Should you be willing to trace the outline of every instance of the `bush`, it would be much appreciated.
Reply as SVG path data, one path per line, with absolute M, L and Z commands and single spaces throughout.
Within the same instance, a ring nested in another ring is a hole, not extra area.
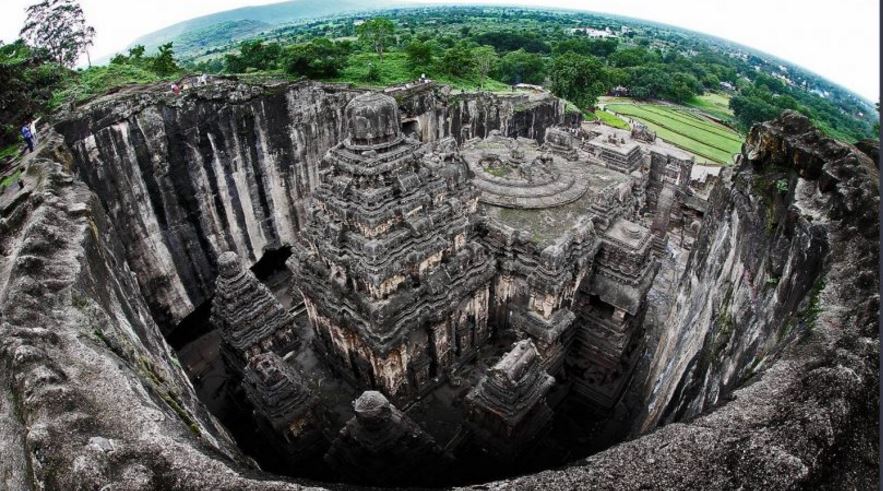
M 475 68 L 471 48 L 466 42 L 460 42 L 445 51 L 439 62 L 439 70 L 446 74 L 458 77 L 463 77 L 472 74 Z
M 350 43 L 335 43 L 325 38 L 317 38 L 308 43 L 291 46 L 288 50 L 286 56 L 285 69 L 289 74 L 306 76 L 312 78 L 324 78 L 336 76 L 345 65 L 351 48 Z
M 272 43 L 266 44 L 260 40 L 254 40 L 241 42 L 239 54 L 229 54 L 225 56 L 226 71 L 230 73 L 244 73 L 250 68 L 256 70 L 270 70 L 277 67 L 281 58 L 282 52 L 282 47 L 277 43 Z
M 0 44 L 0 102 L 0 148 L 20 142 L 19 127 L 47 110 L 54 91 L 61 86 L 69 73 L 67 69 L 49 61 L 45 51 L 32 48 L 20 40 L 7 45 Z

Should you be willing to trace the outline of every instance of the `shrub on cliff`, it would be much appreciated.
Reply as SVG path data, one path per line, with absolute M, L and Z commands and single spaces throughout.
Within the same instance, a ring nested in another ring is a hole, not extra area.
M 45 111 L 53 92 L 62 84 L 67 70 L 53 62 L 45 51 L 29 47 L 21 40 L 5 45 L 0 42 L 0 148 L 20 141 L 19 134 L 19 126 Z

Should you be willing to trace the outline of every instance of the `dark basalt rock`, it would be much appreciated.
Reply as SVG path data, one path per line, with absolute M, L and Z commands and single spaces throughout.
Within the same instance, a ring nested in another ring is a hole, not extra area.
M 408 484 L 433 482 L 434 477 L 445 469 L 445 463 L 442 451 L 431 437 L 403 413 L 390 403 L 382 393 L 375 391 L 365 391 L 354 403 L 355 415 L 340 432 L 325 457 L 326 462 L 342 476 L 344 481 L 357 483 Z
M 253 87 L 221 81 L 182 98 L 149 91 L 98 100 L 60 125 L 66 140 L 47 134 L 42 148 L 28 159 L 29 193 L 2 208 L 2 255 L 0 261 L 0 472 L 5 486 L 14 489 L 300 489 L 302 485 L 259 472 L 205 409 L 163 338 L 157 319 L 167 324 L 205 300 L 214 287 L 220 253 L 235 249 L 249 264 L 268 243 L 281 242 L 302 198 L 311 190 L 310 172 L 297 164 L 287 168 L 288 197 L 277 204 L 267 183 L 283 175 L 284 162 L 314 162 L 342 136 L 343 107 L 355 94 L 346 89 L 310 84 Z M 635 438 L 561 469 L 480 485 L 481 489 L 593 488 L 644 489 L 844 487 L 866 489 L 878 486 L 877 466 L 879 262 L 878 171 L 873 161 L 853 147 L 826 138 L 797 113 L 753 127 L 735 169 L 725 171 L 714 191 L 680 286 L 670 323 L 655 350 L 644 388 L 646 411 L 636 423 Z M 394 407 L 371 395 L 357 409 L 347 450 L 382 448 L 399 458 L 376 460 L 397 465 L 438 450 Z M 208 175 L 215 164 L 212 144 L 239 170 Z M 229 188 L 251 189 L 235 207 Z M 233 231 L 232 222 L 262 231 L 253 235 Z M 290 152 L 273 164 L 269 149 Z M 208 220 L 214 210 L 228 222 Z
M 218 274 L 216 282 L 215 295 L 212 301 L 211 316 L 212 322 L 220 331 L 225 343 L 231 351 L 231 361 L 239 368 L 255 356 L 264 352 L 284 352 L 295 347 L 298 341 L 298 335 L 294 331 L 294 320 L 264 284 L 259 281 L 251 271 L 243 267 L 237 255 L 232 252 L 224 252 L 218 259 Z
M 467 415 L 471 428 L 479 435 L 479 439 L 500 459 L 507 460 L 513 459 L 548 428 L 552 413 L 545 400 L 546 395 L 554 383 L 554 378 L 547 374 L 540 364 L 539 355 L 532 341 L 525 340 L 515 344 L 509 352 L 496 364 L 467 396 L 466 403 L 468 410 Z
M 855 147 L 870 157 L 872 161 L 876 162 L 879 170 L 880 158 L 880 141 L 875 139 L 864 139 L 866 140 L 861 140 L 855 143 Z

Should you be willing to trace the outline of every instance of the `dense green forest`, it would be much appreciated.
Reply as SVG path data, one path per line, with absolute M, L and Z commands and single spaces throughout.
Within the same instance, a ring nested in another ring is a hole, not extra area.
M 773 118 L 786 108 L 806 113 L 831 136 L 850 142 L 874 136 L 878 113 L 858 97 L 798 68 L 717 39 L 669 27 L 583 13 L 513 8 L 436 7 L 389 10 L 368 14 L 330 17 L 268 29 L 255 38 L 238 39 L 251 31 L 240 22 L 225 21 L 185 35 L 147 54 L 141 45 L 114 57 L 107 65 L 76 71 L 46 69 L 38 53 L 21 44 L 0 46 L 0 73 L 5 83 L 20 84 L 32 104 L 20 112 L 39 114 L 69 102 L 78 103 L 121 84 L 173 80 L 187 73 L 235 74 L 248 77 L 307 78 L 372 86 L 400 83 L 425 76 L 458 89 L 503 91 L 518 83 L 537 84 L 572 102 L 591 118 L 599 96 L 614 92 L 638 99 L 659 100 L 700 107 L 702 94 L 725 92 L 731 111 L 719 114 L 722 122 L 743 131 L 756 122 Z M 187 56 L 175 56 L 179 45 L 186 50 Z

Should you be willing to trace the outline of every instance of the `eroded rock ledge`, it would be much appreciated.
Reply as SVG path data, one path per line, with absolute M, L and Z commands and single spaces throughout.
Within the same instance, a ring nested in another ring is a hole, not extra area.
M 662 384 L 649 386 L 645 430 L 667 421 L 662 428 L 562 469 L 486 485 L 493 489 L 567 488 L 783 488 L 808 485 L 875 486 L 877 477 L 877 352 L 879 192 L 876 165 L 855 149 L 824 138 L 799 115 L 791 114 L 753 129 L 738 164 L 717 189 L 680 288 L 679 301 L 652 368 Z M 71 173 L 76 158 L 59 138 L 30 158 L 29 195 L 3 210 L 0 219 L 0 346 L 2 397 L 0 401 L 0 475 L 9 489 L 146 489 L 299 489 L 301 485 L 260 473 L 235 448 L 227 434 L 204 409 L 164 340 L 128 258 L 132 237 L 120 232 L 125 220 Z

